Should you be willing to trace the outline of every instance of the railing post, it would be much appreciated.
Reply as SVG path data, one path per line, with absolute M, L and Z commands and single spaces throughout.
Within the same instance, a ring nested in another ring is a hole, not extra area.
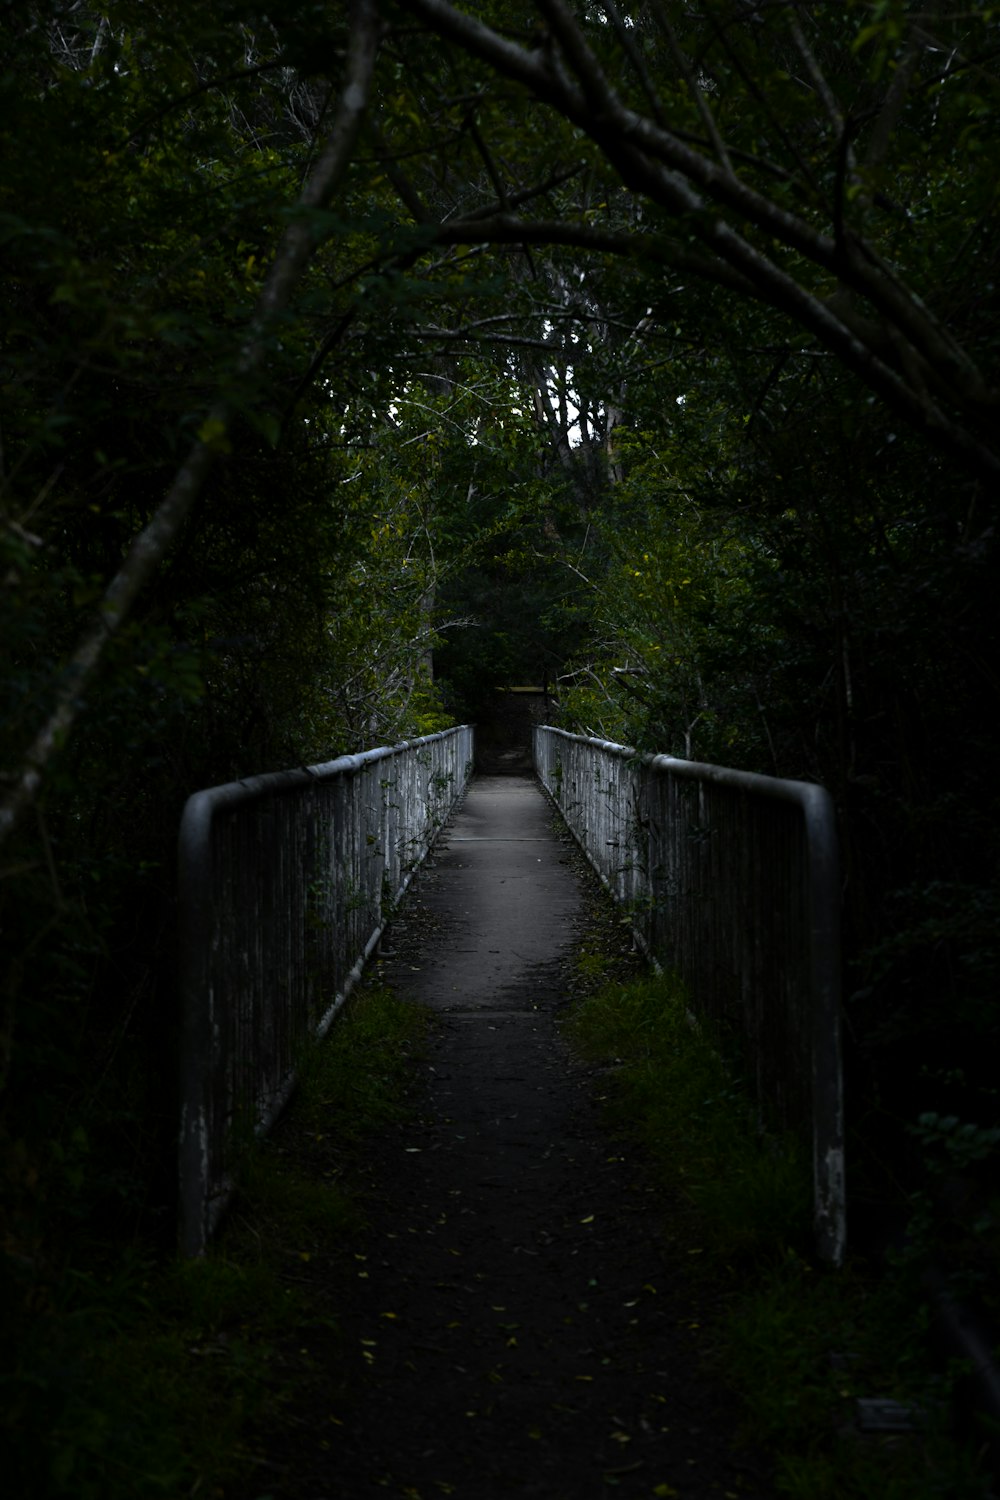
M 831 1265 L 841 1265 L 846 1248 L 846 1195 L 840 1009 L 840 894 L 835 812 L 828 791 L 818 786 L 813 788 L 811 815 L 807 822 L 809 845 L 809 912 L 813 1033 L 812 1037 L 815 1211 L 817 1246 L 821 1258 Z
M 210 1168 L 212 1094 L 204 1060 L 212 1055 L 215 998 L 210 978 L 210 948 L 212 928 L 211 808 L 200 794 L 194 797 L 186 805 L 179 835 L 179 886 L 178 925 L 180 1106 L 179 1187 L 180 1252 L 189 1258 L 203 1254 L 208 1232 L 207 1215 Z

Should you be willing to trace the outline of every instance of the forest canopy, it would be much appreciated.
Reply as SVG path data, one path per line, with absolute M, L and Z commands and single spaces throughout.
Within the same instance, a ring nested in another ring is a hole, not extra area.
M 843 829 L 851 1106 L 892 1167 L 863 1179 L 875 1196 L 928 1170 L 914 1142 L 918 1117 L 994 1126 L 998 899 L 996 778 L 1000 297 L 1000 8 L 898 0 L 481 0 L 276 0 L 268 5 L 208 0 L 32 0 L 0 19 L 0 578 L 0 890 L 3 962 L 0 1144 L 16 1255 L 86 1223 L 170 1237 L 173 1097 L 159 1059 L 172 1048 L 172 845 L 183 800 L 198 787 L 436 729 L 486 711 L 483 688 L 544 684 L 557 723 L 632 745 L 827 784 Z

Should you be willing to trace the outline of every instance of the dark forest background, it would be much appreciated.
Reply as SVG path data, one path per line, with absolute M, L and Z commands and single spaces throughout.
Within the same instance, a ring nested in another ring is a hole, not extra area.
M 0 837 L 0 1175 L 5 1323 L 28 1329 L 58 1283 L 134 1252 L 168 1254 L 174 1234 L 174 841 L 182 803 L 197 788 L 476 720 L 497 687 L 544 684 L 561 726 L 646 749 L 824 783 L 837 799 L 843 850 L 852 1225 L 862 1242 L 913 1212 L 961 1261 L 989 1267 L 997 1244 L 997 664 L 1000 294 L 1000 13 L 992 6 L 785 0 L 487 1 L 460 9 L 441 0 L 107 3 L 32 0 L 0 16 Z

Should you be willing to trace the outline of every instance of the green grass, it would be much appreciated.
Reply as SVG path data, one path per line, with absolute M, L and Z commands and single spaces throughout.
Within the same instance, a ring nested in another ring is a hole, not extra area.
M 322 1261 L 350 1253 L 365 1218 L 356 1183 L 367 1136 L 405 1115 L 412 1060 L 425 1031 L 426 1014 L 379 989 L 359 990 L 325 1041 L 303 1059 L 300 1087 L 274 1137 L 251 1152 L 245 1181 L 223 1233 L 203 1260 L 186 1262 L 100 1245 L 99 1268 L 81 1265 L 69 1246 L 60 1266 L 11 1262 L 2 1297 L 4 1351 L 0 1371 L 0 1446 L 4 1453 L 3 1491 L 26 1500 L 135 1500 L 135 1496 L 218 1496 L 253 1472 L 253 1434 L 276 1424 L 310 1369 L 299 1348 L 306 1341 L 332 1368 L 337 1358 L 337 1310 L 325 1292 Z
M 616 1124 L 639 1136 L 669 1187 L 680 1193 L 692 1227 L 697 1223 L 722 1261 L 743 1261 L 802 1247 L 808 1234 L 810 1184 L 804 1156 L 794 1138 L 769 1136 L 760 1131 L 738 1075 L 724 1062 L 703 1031 L 692 1024 L 681 988 L 664 975 L 606 987 L 582 1002 L 568 1024 L 573 1043 L 588 1056 L 616 1064 L 610 1112 Z
M 412 1004 L 398 1000 L 386 986 L 367 985 L 336 1022 L 327 1042 L 312 1049 L 301 1070 L 295 1115 L 303 1126 L 334 1135 L 344 1143 L 357 1142 L 388 1123 L 402 1119 L 411 1111 L 407 1099 L 413 1056 L 421 1050 L 429 1020 L 428 1013 Z
M 4 1416 L 5 1483 L 9 1494 L 37 1498 L 70 1495 L 86 1500 L 112 1500 L 139 1495 L 181 1496 L 207 1477 L 219 1485 L 238 1472 L 244 1460 L 243 1431 L 266 1402 L 264 1377 L 272 1338 L 298 1321 L 303 1311 L 267 1271 L 227 1263 L 219 1258 L 165 1267 L 126 1256 L 112 1276 L 68 1272 L 50 1290 L 50 1305 L 34 1321 L 5 1381 Z
M 805 1153 L 794 1140 L 762 1132 L 737 1070 L 722 1058 L 705 1031 L 692 1024 L 683 988 L 667 975 L 607 986 L 580 1002 L 567 1023 L 573 1044 L 589 1058 L 609 1065 L 608 1108 L 614 1126 L 640 1143 L 674 1205 L 667 1228 L 679 1255 L 722 1306 L 712 1337 L 713 1359 L 745 1400 L 747 1432 L 775 1458 L 775 1494 L 797 1500 L 982 1500 L 991 1492 L 975 1447 L 962 1447 L 950 1431 L 952 1380 L 959 1372 L 937 1370 L 930 1359 L 925 1334 L 926 1313 L 912 1267 L 902 1264 L 878 1273 L 856 1260 L 837 1273 L 817 1268 L 810 1260 L 811 1183 Z M 861 1435 L 855 1422 L 857 1398 L 887 1398 L 907 1403 L 921 1415 L 919 1430 L 901 1435 Z
M 407 1095 L 414 1055 L 422 1045 L 429 1013 L 395 998 L 386 987 L 366 987 L 351 1000 L 324 1042 L 309 1049 L 301 1062 L 292 1108 L 272 1138 L 255 1144 L 241 1174 L 240 1191 L 223 1244 L 239 1248 L 241 1256 L 256 1253 L 280 1260 L 289 1255 L 311 1255 L 330 1243 L 358 1233 L 364 1222 L 363 1209 L 350 1183 L 366 1138 L 410 1113 Z

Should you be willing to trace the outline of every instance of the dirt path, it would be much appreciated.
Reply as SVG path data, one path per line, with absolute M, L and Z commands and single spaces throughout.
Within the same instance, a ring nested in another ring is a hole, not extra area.
M 372 1225 L 344 1304 L 343 1327 L 357 1354 L 358 1397 L 337 1410 L 335 1441 L 300 1473 L 295 1495 L 363 1500 L 383 1496 L 588 1500 L 592 1497 L 740 1497 L 770 1493 L 748 1451 L 736 1444 L 734 1405 L 699 1369 L 700 1316 L 663 1240 L 664 1206 L 600 1121 L 601 1077 L 572 1057 L 556 1026 L 585 912 L 578 860 L 570 841 L 551 832 L 549 807 L 533 782 L 518 778 L 479 778 L 412 893 L 381 970 L 395 989 L 439 1013 L 426 1062 L 426 1090 L 418 1123 L 388 1134 L 379 1151 Z

